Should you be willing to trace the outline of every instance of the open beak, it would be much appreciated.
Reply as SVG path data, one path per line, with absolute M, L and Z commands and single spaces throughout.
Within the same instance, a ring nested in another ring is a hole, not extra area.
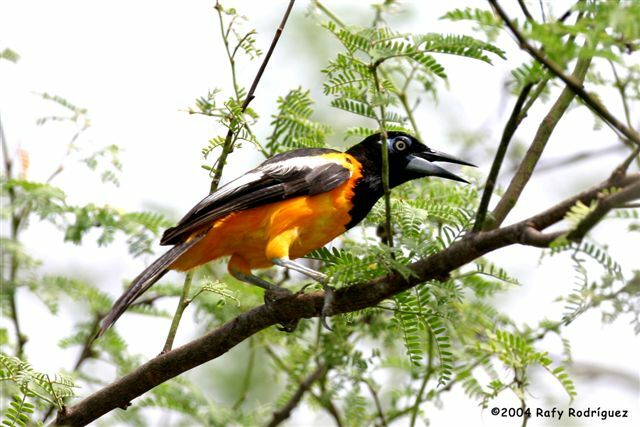
M 406 167 L 407 170 L 413 172 L 426 176 L 435 176 L 461 182 L 470 183 L 462 178 L 433 163 L 434 162 L 445 162 L 476 167 L 475 165 L 445 153 L 430 150 L 420 153 L 411 154 L 409 162 Z

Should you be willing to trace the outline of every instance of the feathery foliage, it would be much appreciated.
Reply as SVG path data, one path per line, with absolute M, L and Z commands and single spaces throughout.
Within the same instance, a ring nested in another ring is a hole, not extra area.
M 272 134 L 267 139 L 266 150 L 269 157 L 279 153 L 293 149 L 301 148 L 324 147 L 326 136 L 331 133 L 331 127 L 327 125 L 309 119 L 313 113 L 313 101 L 308 90 L 304 92 L 300 87 L 289 91 L 286 96 L 278 98 L 278 113 L 274 115 L 271 124 L 273 128 Z

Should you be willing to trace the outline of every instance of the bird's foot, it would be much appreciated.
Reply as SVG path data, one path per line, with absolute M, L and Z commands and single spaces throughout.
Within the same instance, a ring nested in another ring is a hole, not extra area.
M 286 288 L 278 287 L 273 287 L 265 290 L 264 295 L 264 301 L 266 305 L 270 305 L 276 301 L 288 297 L 294 294 Z
M 324 298 L 323 305 L 321 313 L 320 321 L 323 326 L 329 331 L 333 331 L 329 325 L 327 321 L 327 317 L 331 315 L 332 308 L 335 295 L 335 289 L 326 283 L 322 283 L 323 288 L 324 292 Z
M 264 297 L 265 304 L 269 306 L 278 300 L 291 296 L 293 293 L 287 289 L 279 287 L 276 287 L 265 290 Z M 299 318 L 294 320 L 281 322 L 277 328 L 280 331 L 290 333 L 295 331 L 299 322 Z

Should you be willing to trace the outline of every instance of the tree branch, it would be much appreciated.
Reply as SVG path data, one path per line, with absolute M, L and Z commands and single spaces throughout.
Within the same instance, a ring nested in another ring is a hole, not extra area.
M 371 394 L 374 401 L 380 422 L 380 427 L 387 427 L 388 425 L 386 421 L 383 409 L 377 392 L 375 386 L 371 380 L 364 379 L 366 380 L 362 381 L 366 384 Z
M 169 379 L 218 357 L 249 337 L 270 326 L 303 318 L 320 317 L 325 296 L 321 291 L 309 294 L 296 294 L 277 300 L 268 306 L 262 305 L 243 313 L 205 335 L 167 353 L 159 355 L 118 380 L 60 412 L 52 425 L 81 426 L 89 423 L 116 408 L 126 408 L 132 400 Z M 640 182 L 640 173 L 622 176 L 615 175 L 600 184 L 571 197 L 538 214 L 518 223 L 494 230 L 468 234 L 442 251 L 407 266 L 415 273 L 407 278 L 395 272 L 366 282 L 335 290 L 334 314 L 352 312 L 377 305 L 381 301 L 425 281 L 446 277 L 454 270 L 494 250 L 515 244 L 540 246 L 539 236 L 531 230 L 540 231 L 562 220 L 567 211 L 579 201 L 588 204 L 604 190 L 614 186 L 623 191 Z
M 608 196 L 601 195 L 594 210 L 585 217 L 580 222 L 567 236 L 567 240 L 580 240 L 608 214 L 612 209 L 623 206 L 625 204 L 634 200 L 640 199 L 640 181 L 629 186 L 625 189 Z
M 334 404 L 331 399 L 321 394 L 321 395 L 316 394 L 311 388 L 308 391 L 311 397 L 331 415 L 336 423 L 337 427 L 342 427 L 343 425 L 340 415 L 337 408 Z M 265 350 L 272 359 L 275 365 L 289 376 L 289 378 L 297 382 L 301 381 L 297 376 L 273 350 L 270 346 L 265 346 Z M 316 380 L 320 383 L 321 392 L 324 392 L 322 383 L 331 368 L 328 364 L 323 376 Z M 323 327 L 320 321 L 318 324 L 318 330 L 317 339 L 315 344 L 316 350 L 319 344 L 318 340 Z M 315 358 L 318 365 L 324 364 L 325 363 L 320 361 L 317 353 Z
M 529 11 L 526 5 L 524 0 L 517 0 L 520 7 L 527 20 L 532 21 L 534 21 L 533 17 Z
M 597 159 L 611 154 L 615 154 L 619 152 L 628 150 L 627 146 L 619 144 L 609 146 L 589 151 L 581 151 L 564 157 L 560 157 L 543 162 L 538 166 L 536 168 L 536 174 L 550 171 L 572 165 L 583 161 Z M 512 170 L 512 172 L 516 172 L 517 167 Z
M 491 169 L 485 185 L 473 228 L 474 232 L 480 231 L 484 223 L 487 211 L 497 180 L 498 175 L 508 147 L 513 135 L 517 129 L 520 122 L 518 120 L 524 104 L 534 83 L 530 83 L 523 87 L 517 99 L 511 114 L 505 126 L 499 146 L 493 161 Z
M 600 117 L 615 130 L 637 145 L 640 145 L 640 134 L 636 131 L 626 126 L 619 120 L 609 112 L 607 108 L 593 97 L 585 90 L 581 81 L 572 76 L 566 75 L 560 66 L 550 59 L 545 56 L 541 51 L 532 46 L 520 31 L 516 27 L 496 0 L 487 0 L 491 5 L 517 40 L 521 48 L 526 51 L 535 59 L 542 64 L 565 83 L 568 88 L 575 94 Z
M 553 131 L 575 97 L 575 95 L 570 88 L 565 87 L 539 126 L 533 140 L 522 161 L 516 173 L 512 179 L 505 193 L 498 203 L 492 213 L 491 223 L 483 224 L 486 229 L 494 228 L 500 225 L 514 206 L 532 175 L 537 163 L 540 158 Z M 591 57 L 583 57 L 578 60 L 573 73 L 572 78 L 582 82 L 584 78 L 591 62 Z
M 188 271 L 185 275 L 182 292 L 177 305 L 164 346 L 161 353 L 165 353 L 171 350 L 184 311 L 191 301 L 191 299 L 189 295 L 191 287 L 193 275 L 193 271 Z
M 327 367 L 325 364 L 320 364 L 311 374 L 302 381 L 294 394 L 281 409 L 273 413 L 273 417 L 267 425 L 269 427 L 275 427 L 285 420 L 290 417 L 291 413 L 300 402 L 304 394 L 312 385 L 315 382 L 319 379 L 326 373 Z

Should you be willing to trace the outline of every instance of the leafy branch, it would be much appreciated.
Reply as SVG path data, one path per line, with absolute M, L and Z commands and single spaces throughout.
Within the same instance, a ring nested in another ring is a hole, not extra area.
M 488 1 L 504 22 L 516 39 L 522 49 L 526 51 L 536 60 L 541 63 L 550 71 L 564 82 L 568 88 L 596 113 L 600 117 L 619 133 L 635 144 L 640 146 L 640 134 L 636 131 L 628 127 L 609 112 L 607 108 L 584 89 L 582 79 L 575 75 L 570 76 L 565 73 L 560 66 L 538 49 L 533 46 L 518 29 L 498 3 L 497 0 L 488 0 Z
M 216 329 L 185 345 L 158 356 L 111 384 L 101 389 L 59 414 L 53 425 L 79 426 L 87 424 L 115 408 L 127 406 L 132 399 L 173 377 L 220 356 L 239 343 L 269 326 L 302 318 L 320 317 L 322 309 L 324 296 L 322 292 L 307 294 L 297 294 L 279 300 L 268 306 L 263 305 L 243 313 Z M 408 277 L 393 273 L 372 280 L 336 290 L 333 315 L 360 310 L 379 304 L 383 300 L 426 281 L 447 276 L 450 272 L 487 253 L 514 244 L 522 244 L 545 248 L 557 237 L 558 233 L 545 234 L 543 230 L 562 220 L 565 214 L 579 201 L 587 204 L 596 199 L 603 190 L 614 186 L 623 190 L 640 183 L 640 174 L 615 176 L 581 193 L 575 195 L 525 220 L 512 225 L 488 231 L 466 235 L 443 250 L 407 266 L 415 274 Z
M 282 19 L 275 33 L 269 48 L 244 100 L 240 108 L 240 114 L 244 113 L 252 100 L 254 99 L 257 86 L 262 76 L 271 57 L 277 43 L 284 29 L 284 27 L 295 2 L 295 0 L 290 0 Z M 214 192 L 218 186 L 222 175 L 222 171 L 228 156 L 233 150 L 233 140 L 234 134 L 233 127 L 230 126 L 225 137 L 222 147 L 222 151 L 216 162 L 216 166 L 213 168 L 214 172 L 210 188 L 210 193 Z M 216 9 L 219 10 L 219 3 L 216 3 Z

